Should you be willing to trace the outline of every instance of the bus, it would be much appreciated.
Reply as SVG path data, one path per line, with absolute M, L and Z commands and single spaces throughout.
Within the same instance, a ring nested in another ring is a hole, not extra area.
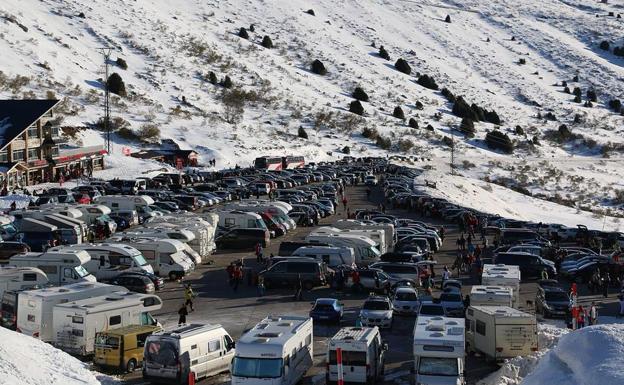
M 254 164 L 256 169 L 275 170 L 281 170 L 283 166 L 282 165 L 282 157 L 270 157 L 266 156 L 264 157 L 260 157 L 256 158 Z

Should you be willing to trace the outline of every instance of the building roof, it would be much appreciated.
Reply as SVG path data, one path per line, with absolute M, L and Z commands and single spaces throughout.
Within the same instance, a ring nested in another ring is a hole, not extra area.
M 12 141 L 19 136 L 29 127 L 59 103 L 59 100 L 0 100 L 0 150 L 2 150 Z

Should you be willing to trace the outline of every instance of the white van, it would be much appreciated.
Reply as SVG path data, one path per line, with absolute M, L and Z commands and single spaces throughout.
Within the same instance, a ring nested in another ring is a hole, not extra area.
M 356 268 L 354 248 L 348 247 L 318 246 L 304 246 L 295 250 L 292 254 L 293 257 L 304 257 L 313 258 L 320 262 L 325 263 L 328 267 L 332 268 L 344 265 Z
M 234 352 L 235 342 L 221 325 L 201 324 L 190 324 L 180 326 L 176 328 L 152 334 L 147 338 L 144 351 L 143 376 L 144 380 L 164 381 L 171 383 L 185 384 L 191 372 L 196 380 L 202 378 L 216 375 L 220 373 L 229 371 Z
M 375 246 L 382 254 L 388 251 L 386 246 L 385 237 L 385 233 L 383 230 L 363 229 L 341 229 L 329 226 L 323 226 L 315 229 L 314 232 L 320 234 L 336 234 L 355 235 L 365 237 L 370 239 L 375 242 Z
M 16 267 L 6 266 L 4 267 L 0 267 L 0 299 L 5 291 L 29 289 L 30 288 L 39 287 L 47 285 L 49 281 L 45 273 L 40 269 L 32 267 Z
M 538 350 L 537 320 L 535 316 L 507 306 L 469 306 L 466 312 L 466 322 L 468 330 L 466 332 L 467 350 L 481 353 L 494 361 L 501 361 L 507 358 L 532 354 Z
M 219 219 L 218 226 L 227 230 L 234 228 L 256 228 L 267 229 L 266 225 L 259 214 L 253 212 L 249 212 L 236 210 L 224 210 L 222 211 L 218 211 Z
M 78 283 L 57 287 L 51 287 L 40 289 L 19 292 L 17 302 L 17 331 L 32 337 L 40 339 L 47 342 L 53 341 L 53 309 L 55 305 L 68 302 L 91 297 L 104 295 L 116 292 L 127 292 L 127 288 L 101 283 L 94 282 L 92 283 Z
M 512 307 L 514 300 L 513 290 L 511 287 L 501 286 L 490 286 L 476 285 L 471 287 L 470 298 L 470 304 L 473 306 L 507 306 Z
M 311 318 L 295 316 L 269 316 L 257 324 L 254 328 L 242 335 L 236 345 L 236 350 L 232 365 L 231 385 L 254 385 L 258 384 L 273 385 L 293 385 L 299 382 L 313 365 L 313 322 Z
M 331 339 L 328 346 L 327 366 L 326 383 L 336 383 L 338 379 L 337 350 L 340 349 L 342 360 L 343 380 L 347 383 L 352 383 L 373 384 L 383 379 L 385 356 L 389 346 L 382 342 L 380 333 L 378 327 L 346 327 L 339 330 Z
M 380 260 L 381 253 L 375 246 L 376 243 L 369 238 L 350 234 L 326 234 L 313 232 L 306 236 L 305 241 L 312 243 L 319 243 L 339 247 L 351 247 L 355 251 L 356 263 L 359 266 L 367 266 Z
M 415 376 L 415 382 L 419 384 L 452 384 L 462 385 L 466 383 L 464 376 L 465 364 L 465 327 L 463 319 L 451 318 L 439 316 L 426 316 L 420 315 L 415 322 L 413 346 Z
M 83 356 L 94 353 L 95 333 L 131 325 L 157 325 L 157 321 L 151 316 L 150 312 L 158 310 L 162 307 L 162 300 L 156 295 L 127 292 L 125 293 L 115 293 L 56 305 L 53 309 L 53 324 L 54 336 L 53 345 L 58 348 L 67 352 Z
M 385 234 L 385 240 L 388 250 L 393 250 L 397 240 L 395 228 L 393 224 L 387 223 L 366 223 L 358 220 L 352 219 L 342 219 L 335 222 L 333 226 L 340 229 L 370 229 L 383 230 Z
M 87 252 L 80 250 L 55 250 L 41 253 L 37 252 L 32 252 L 17 254 L 11 257 L 9 264 L 18 267 L 35 267 L 43 271 L 47 276 L 51 284 L 58 285 L 62 285 L 77 282 L 95 282 L 96 278 L 88 272 L 84 265 L 92 259 Z
M 83 266 L 99 280 L 108 279 L 112 278 L 124 272 L 131 272 L 135 271 L 153 273 L 153 268 L 145 259 L 139 250 L 122 243 L 102 243 L 98 244 L 86 244 L 55 247 L 47 251 L 80 250 L 85 250 L 90 256 L 91 260 Z
M 497 265 L 489 264 L 485 264 L 483 268 L 481 284 L 487 286 L 500 286 L 512 288 L 514 297 L 513 302 L 513 307 L 518 307 L 520 303 L 519 295 L 521 276 L 521 274 L 518 266 L 513 265 L 495 264 Z

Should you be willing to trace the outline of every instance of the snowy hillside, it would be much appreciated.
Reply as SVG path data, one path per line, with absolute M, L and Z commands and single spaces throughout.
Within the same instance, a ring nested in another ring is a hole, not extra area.
M 122 77 L 128 96 L 113 98 L 112 112 L 118 129 L 113 150 L 113 164 L 126 166 L 120 173 L 156 166 L 121 160 L 122 147 L 140 148 L 141 142 L 130 139 L 137 134 L 145 139 L 172 138 L 183 148 L 194 148 L 204 160 L 216 158 L 218 167 L 248 165 L 259 154 L 301 154 L 315 160 L 333 159 L 346 145 L 354 156 L 385 154 L 388 144 L 391 152 L 431 158 L 437 168 L 444 167 L 451 152 L 444 140 L 453 133 L 459 170 L 466 177 L 488 180 L 582 209 L 615 208 L 624 203 L 624 187 L 621 182 L 623 117 L 612 110 L 609 101 L 624 99 L 624 58 L 612 52 L 622 45 L 624 0 L 613 0 L 606 4 L 576 0 L 417 1 L 351 0 L 287 1 L 147 0 L 7 0 L 0 3 L 0 97 L 51 97 L 66 98 L 64 126 L 92 127 L 102 115 L 103 56 L 97 48 L 112 47 L 111 69 Z M 495 124 L 475 121 L 475 138 L 465 138 L 458 130 L 461 119 L 451 113 L 453 106 L 441 92 L 443 88 L 486 110 L 495 111 L 501 122 L 499 128 L 515 142 L 514 155 L 505 155 L 487 148 L 483 140 Z M 368 95 L 363 117 L 348 112 L 354 88 L 360 85 Z M 101 131 L 87 129 L 79 132 L 73 140 L 90 144 L 102 141 Z M 427 89 L 416 82 L 423 73 L 435 79 L 439 90 Z M 394 69 L 394 62 L 403 57 L 412 68 L 410 76 Z M 318 58 L 328 70 L 323 76 L 310 72 L 310 64 Z M 564 80 L 571 92 L 580 87 L 581 103 L 564 91 Z M 391 116 L 398 105 L 404 111 L 405 121 Z M 597 101 L 585 107 L 589 89 L 594 91 Z M 378 55 L 381 44 L 389 53 L 390 61 Z M 260 44 L 267 35 L 274 46 L 266 49 Z M 217 85 L 229 75 L 233 88 Z M 303 126 L 309 139 L 298 138 L 298 128 Z M 599 48 L 602 41 L 609 41 L 609 51 Z M 238 37 L 244 26 L 249 39 Z M 407 125 L 412 117 L 419 128 Z M 622 214 L 618 207 L 610 214 Z

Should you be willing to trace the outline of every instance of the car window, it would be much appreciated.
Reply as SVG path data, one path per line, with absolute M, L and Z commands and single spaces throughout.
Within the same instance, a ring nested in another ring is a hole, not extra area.
M 368 310 L 389 310 L 390 308 L 389 304 L 385 301 L 366 301 L 363 306 L 363 309 Z

